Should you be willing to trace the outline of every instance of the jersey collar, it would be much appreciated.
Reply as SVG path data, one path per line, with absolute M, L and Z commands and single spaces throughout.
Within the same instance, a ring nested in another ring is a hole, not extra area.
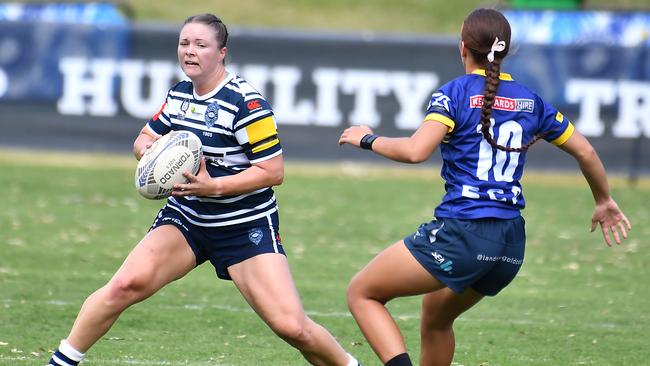
M 212 97 L 220 90 L 231 80 L 234 78 L 234 74 L 231 73 L 226 70 L 227 74 L 226 76 L 214 89 L 207 93 L 203 95 L 198 95 L 194 89 L 193 90 L 193 95 L 194 99 L 199 100 L 206 100 Z
M 500 73 L 500 75 L 499 79 L 501 80 L 508 81 L 512 81 L 514 80 L 510 74 L 506 73 Z M 485 77 L 486 75 L 486 73 L 484 69 L 477 69 L 471 72 L 473 74 L 480 75 Z

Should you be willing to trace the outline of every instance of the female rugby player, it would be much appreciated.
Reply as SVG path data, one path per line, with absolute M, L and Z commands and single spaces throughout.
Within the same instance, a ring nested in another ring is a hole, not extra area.
M 432 95 L 424 121 L 416 132 L 409 138 L 392 138 L 374 135 L 367 126 L 352 126 L 343 132 L 339 141 L 366 149 L 393 160 L 409 163 L 423 162 L 440 146 L 443 162 L 441 173 L 447 193 L 435 211 L 435 219 L 422 225 L 412 234 L 381 252 L 351 280 L 348 290 L 349 307 L 366 338 L 382 362 L 388 366 L 411 365 L 401 333 L 384 304 L 397 297 L 424 294 L 422 305 L 420 365 L 450 365 L 455 347 L 453 324 L 457 317 L 486 296 L 494 296 L 513 280 L 524 260 L 525 232 L 520 210 L 525 206 L 520 182 L 528 148 L 541 138 L 561 148 L 576 159 L 591 189 L 595 202 L 591 230 L 600 225 L 607 246 L 626 237 L 631 225 L 610 195 L 604 168 L 594 149 L 563 115 L 530 90 L 513 80 L 509 74 L 500 72 L 500 66 L 510 47 L 510 26 L 505 17 L 496 10 L 476 9 L 465 20 L 461 30 L 460 54 L 466 74 L 444 85 Z
M 278 336 L 300 351 L 309 363 L 316 365 L 356 366 L 358 362 L 344 350 L 327 330 L 307 317 L 302 307 L 280 239 L 278 211 L 272 186 L 282 184 L 284 168 L 281 146 L 273 113 L 267 101 L 242 78 L 228 72 L 224 62 L 227 52 L 228 31 L 224 23 L 211 13 L 188 17 L 181 30 L 178 45 L 178 58 L 182 69 L 191 81 L 181 81 L 170 90 L 161 109 L 144 127 L 134 142 L 134 154 L 139 160 L 155 139 L 174 130 L 190 130 L 201 138 L 205 157 L 196 176 L 186 173 L 189 183 L 175 186 L 172 195 L 156 217 L 148 234 L 139 242 L 107 284 L 90 295 L 84 303 L 69 334 L 52 356 L 49 366 L 77 365 L 87 350 L 107 332 L 121 313 L 130 306 L 151 296 L 168 283 L 180 278 L 205 261 L 211 261 L 219 278 L 231 280 L 254 310 Z

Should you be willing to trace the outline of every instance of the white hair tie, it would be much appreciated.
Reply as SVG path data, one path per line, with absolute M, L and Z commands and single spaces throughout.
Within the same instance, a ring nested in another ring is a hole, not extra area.
M 494 42 L 489 53 L 488 52 L 487 58 L 489 62 L 493 62 L 494 60 L 494 53 L 497 52 L 501 52 L 505 50 L 506 46 L 506 45 L 505 41 L 499 41 L 498 37 L 496 37 Z

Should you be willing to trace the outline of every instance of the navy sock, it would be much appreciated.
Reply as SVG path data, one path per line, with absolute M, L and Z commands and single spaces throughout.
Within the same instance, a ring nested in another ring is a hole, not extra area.
M 67 340 L 62 340 L 60 344 L 58 349 L 53 353 L 51 358 L 47 366 L 77 366 L 82 359 L 83 359 L 85 355 L 77 350 L 67 343 Z
M 53 354 L 48 364 L 48 366 L 52 365 L 53 366 L 77 366 L 79 362 L 71 359 L 65 355 L 57 349 Z
M 412 363 L 408 353 L 403 353 L 394 357 L 387 362 L 386 361 L 385 366 L 412 366 Z

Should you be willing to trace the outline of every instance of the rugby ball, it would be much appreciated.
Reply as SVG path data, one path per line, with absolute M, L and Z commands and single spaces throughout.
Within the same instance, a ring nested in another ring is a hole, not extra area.
M 187 171 L 194 174 L 198 172 L 202 155 L 202 144 L 200 138 L 190 131 L 180 130 L 182 131 L 172 131 L 155 141 L 138 162 L 135 174 L 135 185 L 138 192 L 145 198 L 154 200 L 169 197 L 175 183 L 186 183 L 187 179 L 182 174 Z

